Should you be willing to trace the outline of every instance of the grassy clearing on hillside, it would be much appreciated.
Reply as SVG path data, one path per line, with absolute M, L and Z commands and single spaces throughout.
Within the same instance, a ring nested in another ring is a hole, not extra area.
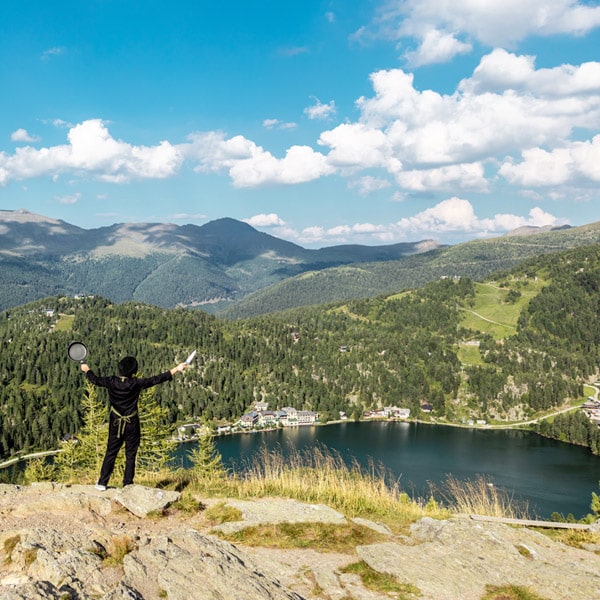
M 542 288 L 547 282 L 540 280 L 527 280 L 523 281 L 509 282 L 508 286 L 501 286 L 494 282 L 480 283 L 475 283 L 475 298 L 473 306 L 464 309 L 461 325 L 469 329 L 476 330 L 492 335 L 496 339 L 501 339 L 514 334 L 520 313 L 532 298 L 539 293 Z M 508 301 L 511 290 L 520 294 L 513 302 Z
M 61 314 L 58 320 L 55 325 L 55 330 L 60 331 L 67 332 L 72 330 L 74 319 L 74 315 L 65 315 Z
M 461 344 L 457 350 L 457 354 L 458 358 L 462 364 L 466 365 L 477 366 L 481 366 L 486 365 L 481 354 L 479 347 L 473 345 Z

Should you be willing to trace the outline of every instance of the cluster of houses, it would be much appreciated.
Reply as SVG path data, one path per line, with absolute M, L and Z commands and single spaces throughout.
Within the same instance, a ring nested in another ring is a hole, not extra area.
M 264 402 L 257 402 L 252 410 L 242 415 L 238 423 L 242 429 L 247 430 L 258 428 L 267 428 L 279 426 L 289 427 L 315 424 L 318 420 L 319 416 L 317 412 L 304 410 L 298 410 L 293 407 L 287 407 L 277 410 L 268 410 L 268 403 Z
M 388 419 L 392 418 L 407 419 L 410 417 L 410 408 L 401 408 L 394 406 L 387 406 L 380 410 L 366 411 L 363 415 L 365 419 L 384 418 Z
M 269 410 L 267 402 L 257 402 L 250 411 L 246 413 L 233 425 L 227 424 L 217 427 L 215 433 L 219 435 L 231 433 L 235 431 L 249 431 L 279 427 L 292 427 L 308 425 L 313 425 L 319 421 L 319 413 L 313 411 L 301 410 L 289 406 L 276 410 Z M 411 409 L 394 406 L 387 406 L 380 410 L 368 411 L 362 416 L 366 419 L 409 419 Z M 206 426 L 198 423 L 180 425 L 174 437 L 179 441 L 183 441 L 193 439 L 205 433 Z M 345 412 L 340 412 L 339 418 L 343 421 L 348 418 Z M 431 406 L 421 406 L 422 410 L 431 411 Z
M 595 425 L 600 426 L 600 400 L 591 396 L 590 396 L 585 403 L 581 407 L 592 423 L 597 424 Z

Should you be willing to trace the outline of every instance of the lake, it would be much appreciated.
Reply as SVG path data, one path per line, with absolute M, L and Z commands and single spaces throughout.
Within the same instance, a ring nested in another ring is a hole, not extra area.
M 527 503 L 530 516 L 545 519 L 555 512 L 580 518 L 589 513 L 592 492 L 600 493 L 600 458 L 591 454 L 587 449 L 544 438 L 532 432 L 513 430 L 486 430 L 400 422 L 346 422 L 318 427 L 309 426 L 217 437 L 216 444 L 226 466 L 240 470 L 264 448 L 287 455 L 294 452 L 304 453 L 319 445 L 339 454 L 346 461 L 356 460 L 361 466 L 368 467 L 370 463 L 383 466 L 399 483 L 400 487 L 412 497 L 429 498 L 432 485 L 441 487 L 449 475 L 461 481 L 474 481 L 481 475 L 498 487 L 508 492 L 515 501 Z M 178 450 L 178 459 L 186 467 L 186 443 Z

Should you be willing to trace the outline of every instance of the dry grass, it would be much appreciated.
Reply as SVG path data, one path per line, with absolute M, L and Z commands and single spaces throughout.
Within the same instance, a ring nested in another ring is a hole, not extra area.
M 481 600 L 545 600 L 545 599 L 525 587 L 520 586 L 508 585 L 500 586 L 486 585 L 486 592 Z
M 340 525 L 336 524 L 315 522 L 305 523 L 283 523 L 259 525 L 226 534 L 220 533 L 219 536 L 234 543 L 239 543 L 249 546 L 257 546 L 267 548 L 290 549 L 303 549 L 310 548 L 320 552 L 354 553 L 356 546 L 373 544 L 387 540 L 386 536 L 366 527 L 352 523 Z
M 545 529 L 536 529 L 541 533 L 548 536 L 553 540 L 575 548 L 584 549 L 588 546 L 593 546 L 600 547 L 600 535 L 594 531 L 589 530 L 561 529 Z M 600 555 L 600 550 L 595 552 Z
M 108 551 L 108 555 L 105 560 L 105 563 L 110 566 L 121 565 L 124 557 L 129 553 L 135 549 L 135 545 L 132 539 L 127 535 L 120 535 L 112 538 L 110 541 Z
M 385 573 L 381 573 L 373 569 L 363 561 L 360 561 L 346 566 L 340 570 L 344 573 L 350 573 L 359 575 L 363 584 L 367 588 L 376 592 L 380 592 L 392 595 L 399 600 L 411 600 L 419 597 L 422 595 L 419 589 L 413 585 L 399 582 L 396 577 Z
M 505 491 L 497 487 L 484 476 L 480 475 L 474 480 L 459 481 L 453 477 L 448 477 L 440 492 L 450 510 L 454 513 L 469 514 L 508 518 L 528 519 L 528 506 L 519 504 Z
M 238 509 L 230 506 L 224 502 L 220 502 L 208 508 L 204 512 L 204 516 L 211 526 L 218 525 L 228 522 L 234 522 L 243 520 L 242 512 Z
M 4 563 L 9 564 L 12 560 L 12 554 L 17 545 L 20 543 L 21 539 L 20 535 L 15 535 L 4 540 L 3 549 L 5 553 L 5 558 Z
M 410 498 L 382 467 L 364 470 L 355 462 L 349 465 L 338 455 L 318 446 L 303 453 L 295 452 L 285 458 L 281 452 L 264 450 L 238 473 L 224 473 L 216 479 L 212 477 L 201 480 L 189 477 L 185 470 L 153 475 L 143 483 L 163 487 L 169 487 L 213 498 L 258 498 L 271 497 L 290 498 L 303 502 L 325 504 L 341 512 L 348 517 L 362 517 L 385 523 L 396 533 L 405 532 L 407 526 L 425 516 L 443 519 L 458 513 L 510 518 L 528 519 L 528 506 L 516 502 L 509 493 L 497 487 L 483 475 L 472 481 L 460 481 L 450 476 L 439 489 L 433 489 L 429 500 Z
M 424 516 L 446 518 L 450 514 L 433 503 L 426 504 L 409 498 L 388 475 L 383 468 L 364 471 L 356 462 L 348 466 L 340 456 L 316 447 L 305 453 L 296 452 L 286 458 L 279 452 L 270 452 L 264 449 L 242 473 L 230 475 L 219 487 L 219 496 L 244 498 L 261 497 L 276 497 L 291 498 L 305 502 L 326 504 L 349 517 L 364 517 L 381 521 L 398 530 Z M 203 489 L 203 493 L 214 491 Z

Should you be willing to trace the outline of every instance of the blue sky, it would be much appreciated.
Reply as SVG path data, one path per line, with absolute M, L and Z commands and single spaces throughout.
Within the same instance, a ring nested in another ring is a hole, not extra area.
M 224 216 L 246 221 L 258 229 L 310 248 L 344 243 L 381 244 L 428 239 L 449 243 L 500 235 L 519 226 L 580 225 L 600 220 L 600 2 L 569 0 L 328 0 L 276 1 L 131 0 L 5 0 L 0 21 L 0 209 L 27 210 L 87 228 L 130 222 L 204 223 Z

